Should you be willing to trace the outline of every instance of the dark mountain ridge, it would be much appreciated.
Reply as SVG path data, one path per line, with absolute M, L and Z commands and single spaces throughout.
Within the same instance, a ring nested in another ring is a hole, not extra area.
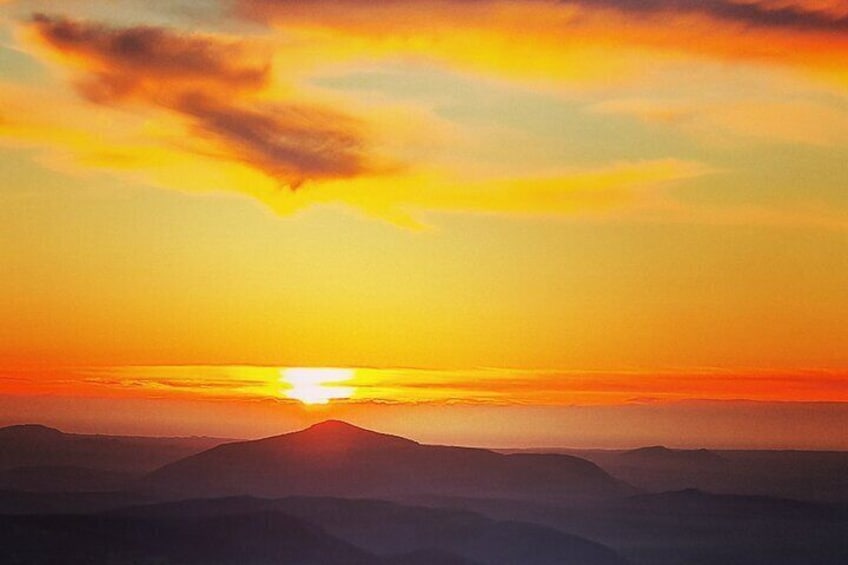
M 57 429 L 38 424 L 23 424 L 0 428 L 0 470 L 24 467 L 49 468 L 47 467 L 85 469 L 143 474 L 166 464 L 232 440 L 204 437 L 144 437 L 95 435 L 66 433 Z
M 61 563 L 65 565 L 104 563 L 122 564 L 207 565 L 294 563 L 302 565 L 379 565 L 383 560 L 359 548 L 333 537 L 314 526 L 279 512 L 268 511 L 239 515 L 224 514 L 194 518 L 169 518 L 150 519 L 110 515 L 66 516 L 0 516 L 0 544 L 3 548 L 4 562 L 34 565 Z
M 316 526 L 333 536 L 381 556 L 403 555 L 418 558 L 450 555 L 473 562 L 492 565 L 624 565 L 625 561 L 611 550 L 600 544 L 544 526 L 518 522 L 494 520 L 473 512 L 453 509 L 417 507 L 377 500 L 301 497 L 294 497 L 272 500 L 247 497 L 233 497 L 221 499 L 199 499 L 120 509 L 110 512 L 112 516 L 151 519 L 199 519 L 219 515 L 249 515 L 266 512 L 280 512 Z
M 139 475 L 132 473 L 72 466 L 60 466 L 26 466 L 0 470 L 0 490 L 8 490 L 22 492 L 61 492 L 65 493 L 74 492 L 113 492 L 127 488 Z
M 696 449 L 673 449 L 663 446 L 658 445 L 656 446 L 649 446 L 626 451 L 621 454 L 621 458 L 633 460 L 638 459 L 644 462 L 673 463 L 696 464 L 711 464 L 723 462 L 724 458 L 712 451 L 704 448 Z
M 30 440 L 49 439 L 57 439 L 64 435 L 60 430 L 39 424 L 18 424 L 0 428 L 0 440 L 7 439 L 26 439 Z
M 848 451 L 671 449 L 663 446 L 651 446 L 632 450 L 618 450 L 538 449 L 531 452 L 565 453 L 592 461 L 613 476 L 641 489 L 655 492 L 672 491 L 693 488 L 715 493 L 769 496 L 830 503 L 848 503 Z
M 612 496 L 633 493 L 633 488 L 613 478 L 592 462 L 566 455 L 528 454 L 506 455 L 483 449 L 427 445 L 396 436 L 369 431 L 343 422 L 330 420 L 299 431 L 258 440 L 225 444 L 167 465 L 153 472 L 142 481 L 143 488 L 168 496 L 180 497 L 250 495 L 267 498 L 276 498 L 294 495 L 384 498 L 412 494 L 493 494 L 526 497 Z

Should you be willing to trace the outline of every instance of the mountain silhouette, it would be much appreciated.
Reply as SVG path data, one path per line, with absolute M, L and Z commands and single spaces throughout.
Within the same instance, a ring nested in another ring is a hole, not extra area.
M 619 565 L 626 562 L 635 565 L 842 565 L 848 562 L 848 507 L 845 503 L 848 452 L 679 450 L 656 446 L 632 450 L 591 450 L 551 454 L 525 452 L 508 454 L 479 449 L 430 445 L 330 420 L 303 430 L 258 440 L 226 443 L 206 438 L 141 438 L 69 434 L 41 425 L 0 427 L 0 562 L 22 564 L 211 565 L 287 563 L 309 565 Z
M 671 449 L 664 446 L 649 446 L 623 452 L 619 456 L 621 460 L 638 461 L 643 464 L 650 464 L 665 465 L 669 464 L 688 465 L 714 465 L 724 463 L 725 459 L 719 455 L 707 449 Z
M 136 475 L 130 473 L 71 466 L 26 466 L 0 470 L 0 490 L 10 490 L 24 492 L 105 492 L 121 490 L 127 486 Z
M 764 517 L 796 520 L 817 521 L 827 521 L 836 520 L 848 523 L 848 507 L 766 496 L 741 495 L 709 493 L 699 489 L 689 488 L 684 490 L 634 495 L 619 501 L 620 507 L 634 511 L 661 514 L 677 513 L 681 516 L 709 516 L 714 518 L 723 514 L 725 522 L 744 519 L 753 520 Z
M 295 495 L 364 497 L 380 498 L 418 494 L 452 494 L 489 496 L 550 497 L 607 496 L 632 492 L 629 486 L 613 478 L 593 463 L 568 455 L 522 454 L 506 455 L 483 449 L 425 445 L 408 439 L 363 429 L 344 422 L 330 420 L 299 431 L 258 440 L 225 444 L 167 465 L 147 476 L 142 482 L 143 488 L 177 497 L 250 495 L 271 498 Z
M 0 440 L 8 439 L 19 440 L 39 440 L 60 439 L 64 434 L 60 430 L 39 424 L 19 424 L 0 428 Z
M 395 556 L 389 556 L 384 559 L 384 565 L 484 565 L 480 563 L 439 550 L 420 550 Z
M 0 545 L 3 549 L 4 562 L 36 565 L 60 563 L 64 565 L 113 564 L 209 565 L 290 563 L 304 565 L 382 565 L 382 559 L 325 533 L 319 528 L 279 512 L 259 512 L 254 514 L 225 515 L 194 518 L 176 518 L 148 519 L 114 516 L 34 516 L 0 517 Z
M 662 446 L 651 446 L 630 450 L 561 450 L 561 452 L 590 460 L 612 475 L 640 489 L 655 492 L 677 491 L 694 488 L 714 493 L 766 496 L 781 498 L 791 498 L 816 502 L 848 504 L 848 452 L 830 451 L 673 449 Z
M 609 548 L 580 537 L 535 524 L 493 520 L 476 513 L 453 509 L 416 507 L 378 500 L 302 497 L 294 497 L 272 500 L 243 497 L 192 500 L 115 510 L 110 515 L 162 520 L 168 518 L 194 519 L 212 516 L 280 512 L 316 526 L 333 536 L 375 554 L 400 556 L 407 561 L 438 564 L 471 562 L 492 565 L 622 565 L 626 562 Z M 440 554 L 445 561 L 437 560 Z
M 105 471 L 126 472 L 137 475 L 146 473 L 165 464 L 231 440 L 199 437 L 179 438 L 161 438 L 76 434 L 66 433 L 57 429 L 38 424 L 24 424 L 0 428 L 0 470 L 5 470 L 24 467 L 36 467 L 43 476 L 52 466 L 60 476 L 57 480 L 67 480 L 70 474 L 68 468 L 76 468 L 81 476 L 85 469 Z
M 618 498 L 559 505 L 533 501 L 498 499 L 454 499 L 440 503 L 455 509 L 464 508 L 498 520 L 511 520 L 544 525 L 598 542 L 612 549 L 635 565 L 706 565 L 719 564 L 746 565 L 843 565 L 848 562 L 848 507 L 760 496 L 714 494 L 695 489 L 636 495 Z

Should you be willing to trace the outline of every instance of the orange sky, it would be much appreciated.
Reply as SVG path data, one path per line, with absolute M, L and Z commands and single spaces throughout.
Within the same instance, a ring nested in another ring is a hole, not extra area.
M 565 0 L 405 0 L 370 4 L 348 0 L 204 0 L 155 6 L 133 0 L 56 2 L 0 1 L 0 213 L 0 387 L 0 421 L 21 418 L 93 426 L 81 407 L 107 399 L 127 408 L 139 425 L 103 418 L 101 423 L 154 432 L 176 429 L 240 436 L 270 430 L 270 425 L 218 427 L 222 407 L 285 427 L 313 418 L 291 397 L 280 371 L 294 367 L 336 367 L 352 369 L 352 398 L 332 400 L 319 414 L 345 414 L 415 432 L 418 410 L 435 411 L 463 429 L 483 413 L 517 433 L 467 433 L 468 439 L 558 443 L 547 431 L 558 414 L 591 409 L 603 431 L 564 434 L 562 442 L 626 443 L 647 436 L 634 428 L 634 406 L 682 425 L 691 402 L 719 403 L 705 434 L 681 426 L 682 443 L 836 445 L 830 426 L 845 413 L 830 410 L 805 437 L 786 431 L 821 403 L 842 406 L 848 393 L 848 19 L 844 3 L 825 0 Z M 774 419 L 789 402 L 786 424 L 751 425 L 741 438 L 729 423 L 754 413 L 764 402 Z M 45 413 L 7 412 L 15 402 L 46 402 Z M 182 405 L 184 420 L 154 414 L 162 402 Z M 270 404 L 288 417 L 235 408 Z M 545 412 L 538 420 L 515 416 L 518 408 Z M 443 426 L 441 438 L 463 437 Z

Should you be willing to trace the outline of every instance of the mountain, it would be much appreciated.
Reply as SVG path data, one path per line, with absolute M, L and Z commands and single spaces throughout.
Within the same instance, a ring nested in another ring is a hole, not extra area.
M 712 451 L 705 449 L 671 449 L 664 446 L 649 446 L 626 451 L 620 454 L 620 459 L 624 460 L 637 461 L 644 464 L 667 465 L 671 464 L 684 465 L 710 465 L 721 464 L 725 462 L 724 458 Z
M 70 466 L 26 466 L 0 470 L 0 490 L 7 490 L 27 492 L 107 492 L 120 490 L 129 485 L 136 475 L 128 472 L 121 472 Z
M 411 440 L 367 430 L 343 422 L 330 420 L 300 431 L 258 440 L 225 444 L 167 465 L 147 476 L 141 483 L 145 489 L 177 497 L 250 495 L 269 498 L 298 495 L 384 498 L 414 494 L 492 495 L 542 498 L 551 497 L 608 496 L 632 492 L 629 486 L 611 477 L 592 462 L 566 455 L 526 454 L 506 455 L 483 449 L 423 445 Z
M 6 440 L 37 441 L 42 441 L 52 439 L 59 439 L 64 435 L 62 431 L 39 424 L 19 424 L 0 428 L 0 441 Z
M 436 550 L 421 550 L 395 556 L 389 556 L 384 558 L 385 565 L 483 565 L 477 562 L 442 551 Z
M 200 518 L 218 515 L 281 512 L 319 527 L 333 536 L 378 555 L 399 556 L 408 561 L 439 564 L 469 562 L 490 565 L 620 565 L 627 563 L 606 546 L 573 535 L 535 524 L 494 520 L 469 511 L 417 507 L 376 500 L 300 497 L 271 500 L 242 497 L 194 500 L 115 510 L 110 515 L 162 520 L 169 517 Z
M 318 525 L 334 535 L 377 553 L 393 553 L 413 549 L 436 549 L 489 565 L 556 565 L 566 563 L 573 565 L 622 565 L 626 562 L 609 548 L 586 539 L 540 525 L 507 520 L 493 520 L 476 513 L 452 509 L 423 508 L 376 501 L 294 497 L 279 501 L 284 512 Z
M 592 461 L 611 475 L 641 489 L 656 492 L 674 491 L 694 488 L 714 493 L 754 495 L 796 499 L 827 503 L 848 503 L 848 452 L 824 451 L 671 449 L 660 445 L 629 450 L 588 450 L 564 449 L 532 450 L 536 452 L 565 453 Z
M 155 503 L 156 499 L 137 492 L 35 492 L 0 490 L 0 515 L 36 515 L 59 514 L 84 514 L 98 512 L 133 505 Z
M 0 517 L 0 545 L 3 549 L 3 562 L 36 565 L 60 563 L 67 565 L 106 563 L 117 565 L 155 564 L 160 565 L 219 565 L 288 563 L 302 565 L 382 565 L 382 560 L 376 556 L 340 540 L 305 522 L 278 512 L 260 512 L 251 514 L 234 514 L 197 518 L 170 518 L 150 519 L 112 516 L 34 516 Z
M 770 497 L 715 494 L 693 489 L 678 491 L 638 495 L 598 501 L 585 501 L 575 504 L 563 504 L 501 499 L 455 499 L 430 500 L 429 504 L 455 509 L 464 508 L 497 520 L 513 520 L 544 525 L 604 544 L 635 565 L 709 565 L 718 563 L 740 565 L 842 565 L 848 562 L 848 506 L 804 502 Z
M 57 481 L 66 480 L 69 475 L 68 468 L 134 473 L 142 474 L 168 463 L 202 451 L 230 440 L 201 437 L 177 438 L 158 438 L 71 434 L 39 424 L 26 424 L 0 428 L 0 470 L 24 467 L 37 467 L 43 475 L 50 468 L 56 468 Z
M 712 477 L 712 481 L 704 484 L 703 488 L 714 492 L 735 493 L 793 498 L 828 503 L 837 502 L 848 505 L 848 452 L 823 451 L 763 450 L 734 450 L 719 452 L 729 463 L 730 472 Z

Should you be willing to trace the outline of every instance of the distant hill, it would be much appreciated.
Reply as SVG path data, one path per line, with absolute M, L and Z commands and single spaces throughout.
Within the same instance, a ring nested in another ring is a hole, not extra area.
M 81 470 L 124 472 L 136 474 L 143 474 L 166 464 L 232 440 L 202 437 L 174 438 L 159 438 L 72 434 L 38 424 L 26 424 L 0 428 L 0 471 L 24 467 L 39 468 L 40 476 L 45 477 L 49 468 L 54 468 L 57 474 L 56 480 L 67 484 L 73 472 L 68 471 L 72 468 L 79 470 L 80 478 L 85 472 Z M 69 485 L 70 490 L 79 490 L 79 485 Z
M 424 445 L 400 437 L 369 431 L 340 421 L 327 421 L 301 431 L 258 440 L 221 445 L 165 466 L 147 476 L 142 483 L 146 489 L 179 497 L 249 495 L 272 498 L 295 495 L 364 497 L 381 498 L 407 495 L 411 493 L 534 497 L 610 496 L 634 492 L 628 485 L 611 477 L 596 465 L 580 458 L 564 455 L 524 454 L 505 455 L 482 449 Z
M 637 495 L 570 505 L 561 505 L 527 500 L 453 498 L 418 502 L 454 509 L 464 508 L 498 520 L 514 520 L 545 525 L 599 542 L 611 548 L 635 565 L 845 565 L 848 561 L 848 506 L 803 502 L 772 497 L 714 494 L 694 489 Z
M 658 492 L 682 490 L 693 488 L 715 493 L 755 495 L 788 498 L 828 503 L 848 503 L 848 452 L 827 451 L 773 450 L 733 450 L 673 449 L 662 446 L 651 446 L 630 450 L 589 450 L 567 449 L 510 450 L 504 452 L 541 452 L 564 453 L 587 459 L 597 464 L 611 475 L 644 490 Z
M 106 492 L 121 490 L 128 487 L 138 475 L 134 473 L 102 470 L 70 466 L 27 466 L 0 470 L 0 490 L 9 490 L 27 492 Z
M 214 565 L 282 563 L 304 565 L 383 565 L 380 558 L 331 536 L 319 529 L 300 520 L 278 512 L 262 512 L 254 514 L 224 515 L 198 518 L 175 518 L 149 519 L 109 516 L 34 516 L 0 517 L 0 544 L 3 554 L 3 562 L 36 565 L 60 563 L 65 565 L 100 564 Z
M 146 504 L 157 502 L 154 498 L 137 493 L 120 491 L 114 492 L 35 492 L 0 490 L 0 515 L 13 515 L 82 514 L 93 513 L 131 505 Z
M 169 517 L 196 518 L 230 514 L 234 515 L 264 512 L 281 512 L 317 526 L 332 535 L 378 555 L 403 555 L 403 560 L 438 565 L 469 562 L 490 565 L 623 565 L 627 562 L 603 545 L 543 526 L 512 521 L 497 521 L 469 511 L 416 507 L 376 500 L 300 497 L 268 500 L 245 497 L 194 500 L 115 510 L 110 515 L 162 520 Z
M 724 515 L 724 523 L 732 520 L 783 519 L 801 521 L 839 521 L 848 525 L 848 507 L 840 505 L 830 505 L 766 496 L 722 494 L 709 493 L 698 489 L 685 489 L 678 491 L 636 495 L 622 499 L 617 502 L 618 508 L 654 514 L 663 514 L 676 513 L 683 517 L 706 516 L 716 517 Z
M 639 461 L 643 463 L 663 465 L 673 464 L 682 465 L 719 465 L 724 463 L 725 459 L 716 453 L 706 449 L 671 449 L 664 446 L 650 446 L 626 451 L 620 454 L 621 460 Z
M 483 565 L 483 564 L 439 550 L 421 550 L 395 556 L 389 556 L 384 558 L 384 565 Z
M 0 561 L 4 564 L 223 565 L 284 563 L 296 565 L 621 565 L 625 559 L 632 565 L 836 565 L 848 564 L 848 452 L 680 450 L 654 446 L 632 450 L 580 452 L 586 459 L 567 454 L 497 453 L 489 450 L 427 445 L 331 420 L 300 431 L 259 440 L 227 443 L 196 451 L 199 442 L 216 440 L 131 438 L 76 435 L 34 424 L 0 429 L 0 460 L 11 464 L 0 468 Z M 180 449 L 189 451 L 184 458 L 167 459 Z M 150 471 L 151 462 L 165 460 L 165 465 Z

